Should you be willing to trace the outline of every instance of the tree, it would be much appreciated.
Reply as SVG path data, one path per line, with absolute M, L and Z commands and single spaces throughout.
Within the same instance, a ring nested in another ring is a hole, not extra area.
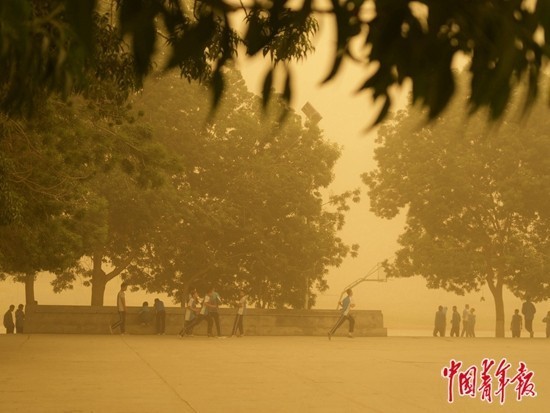
M 21 281 L 25 281 L 28 301 L 32 303 L 32 287 L 36 272 L 49 271 L 57 275 L 53 283 L 56 292 L 69 288 L 77 275 L 90 275 L 92 279 L 92 302 L 101 306 L 106 282 L 121 272 L 128 265 L 131 255 L 144 244 L 148 226 L 154 218 L 152 212 L 159 194 L 153 191 L 163 183 L 165 170 L 174 170 L 162 149 L 152 141 L 150 131 L 121 110 L 109 110 L 107 102 L 100 108 L 91 101 L 75 97 L 69 105 L 51 97 L 43 107 L 37 110 L 32 118 L 16 120 L 4 117 L 0 120 L 0 151 L 3 161 L 1 171 L 5 184 L 5 189 L 15 204 L 11 216 L 0 227 L 0 271 Z M 91 272 L 83 271 L 80 259 L 83 255 L 93 257 Z M 107 275 L 102 268 L 105 260 L 116 266 Z M 104 118 L 105 109 L 116 118 Z
M 84 285 L 91 286 L 91 306 L 102 306 L 106 284 L 119 275 L 125 275 L 130 265 L 137 265 L 149 251 L 153 232 L 157 231 L 159 223 L 165 213 L 170 188 L 169 176 L 178 169 L 175 159 L 167 155 L 163 147 L 153 140 L 149 126 L 143 122 L 130 123 L 124 122 L 119 125 L 106 125 L 104 121 L 88 118 L 86 124 L 89 131 L 95 130 L 98 135 L 95 140 L 88 142 L 91 146 L 90 151 L 100 142 L 101 136 L 109 143 L 103 146 L 101 156 L 109 161 L 86 181 L 82 189 L 84 193 L 81 201 L 82 207 L 80 213 L 73 219 L 77 223 L 78 233 L 82 240 L 81 261 L 59 273 L 54 285 L 59 290 L 66 288 L 80 275 L 85 278 Z
M 327 76 L 327 81 L 338 73 L 343 61 L 352 59 L 365 65 L 365 81 L 361 88 L 383 103 L 377 122 L 383 121 L 391 105 L 390 88 L 411 80 L 413 100 L 427 107 L 430 118 L 435 118 L 448 103 L 455 90 L 455 80 L 451 69 L 455 58 L 465 56 L 471 60 L 470 109 L 474 111 L 481 107 L 490 107 L 491 117 L 500 117 L 509 101 L 511 91 L 522 77 L 530 81 L 527 105 L 537 96 L 539 78 L 550 52 L 545 38 L 550 29 L 550 3 L 545 0 L 526 2 L 522 0 L 500 1 L 491 0 L 442 2 L 435 0 L 390 0 L 378 1 L 360 0 L 330 1 L 330 7 L 320 1 L 308 0 L 295 7 L 285 0 L 255 1 L 251 4 L 239 3 L 228 0 L 195 0 L 190 8 L 187 2 L 176 0 L 113 0 L 109 2 L 57 0 L 4 0 L 0 6 L 0 63 L 1 107 L 9 112 L 20 103 L 34 100 L 31 90 L 42 89 L 47 93 L 72 91 L 71 80 L 80 79 L 97 60 L 97 11 L 106 9 L 105 3 L 117 11 L 116 22 L 122 37 L 127 38 L 138 80 L 149 74 L 159 40 L 167 40 L 171 53 L 165 64 L 167 68 L 178 67 L 186 78 L 209 80 L 213 86 L 215 101 L 219 101 L 224 85 L 223 69 L 235 57 L 239 45 L 244 45 L 247 55 L 267 54 L 275 66 L 281 67 L 286 80 L 284 98 L 291 99 L 289 60 L 303 58 L 313 50 L 311 38 L 317 31 L 316 14 L 328 15 L 335 22 L 337 39 L 333 57 L 333 68 Z M 264 95 L 270 96 L 274 72 L 270 71 L 265 78 Z M 18 103 L 6 98 L 5 90 L 17 90 Z M 240 28 L 243 17 L 246 27 Z
M 53 100 L 41 109 L 32 120 L 22 121 L 11 120 L 5 117 L 0 118 L 0 155 L 3 162 L 0 168 L 4 184 L 5 193 L 10 194 L 15 204 L 8 219 L 0 225 L 0 271 L 3 277 L 12 276 L 14 280 L 24 282 L 25 286 L 27 304 L 34 304 L 34 282 L 36 274 L 41 271 L 55 272 L 74 264 L 81 255 L 81 240 L 76 232 L 72 218 L 80 209 L 79 201 L 82 194 L 79 190 L 79 185 L 93 169 L 73 156 L 75 149 L 81 143 L 68 128 L 69 123 L 78 132 L 78 120 L 66 118 L 63 110 L 64 104 L 57 106 Z
M 400 247 L 392 263 L 387 263 L 389 275 L 400 277 L 423 275 L 429 288 L 443 288 L 461 295 L 479 289 L 486 284 L 493 295 L 496 315 L 496 337 L 503 337 L 505 329 L 502 290 L 506 286 L 518 297 L 530 296 L 536 301 L 547 299 L 550 293 L 550 278 L 548 271 L 550 261 L 549 202 L 547 195 L 550 190 L 550 140 L 548 136 L 549 120 L 544 114 L 547 109 L 540 102 L 532 110 L 537 122 L 520 122 L 519 112 L 510 111 L 498 127 L 490 128 L 480 115 L 472 117 L 468 123 L 463 108 L 468 104 L 464 89 L 448 111 L 431 124 L 421 124 L 417 112 L 400 112 L 380 129 L 375 156 L 378 168 L 362 176 L 368 186 L 372 209 L 379 217 L 392 218 L 402 210 L 406 211 L 406 227 L 399 239 Z
M 182 171 L 173 177 L 177 201 L 152 240 L 154 255 L 148 265 L 130 270 L 132 280 L 151 291 L 163 291 L 181 301 L 191 285 L 215 283 L 226 297 L 237 296 L 239 287 L 250 290 L 252 298 L 263 306 L 303 306 L 306 289 L 314 285 L 321 291 L 327 288 L 323 277 L 329 266 L 338 265 L 352 249 L 335 235 L 344 223 L 344 215 L 351 193 L 332 198 L 333 212 L 324 210 L 321 190 L 332 182 L 332 168 L 339 155 L 338 147 L 325 142 L 319 129 L 311 125 L 304 127 L 300 118 L 290 111 L 284 124 L 280 124 L 281 113 L 289 110 L 280 100 L 269 103 L 272 110 L 262 115 L 261 100 L 248 92 L 238 71 L 229 71 L 225 74 L 232 91 L 223 98 L 214 119 L 209 117 L 210 102 L 203 86 L 190 84 L 180 93 L 177 77 L 164 77 L 147 86 L 134 106 L 143 110 L 145 119 L 155 126 L 156 136 L 171 152 L 182 156 Z

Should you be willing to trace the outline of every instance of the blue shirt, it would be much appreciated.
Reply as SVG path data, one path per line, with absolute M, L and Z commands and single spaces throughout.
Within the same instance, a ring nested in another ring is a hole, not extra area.
M 342 315 L 348 315 L 351 309 L 352 299 L 352 297 L 348 295 L 342 302 Z

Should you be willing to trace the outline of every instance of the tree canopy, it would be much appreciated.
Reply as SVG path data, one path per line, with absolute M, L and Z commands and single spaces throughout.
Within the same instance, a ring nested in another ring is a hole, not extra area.
M 550 143 L 545 103 L 539 102 L 532 110 L 537 122 L 520 122 L 518 106 L 509 112 L 500 125 L 490 128 L 481 114 L 468 119 L 463 108 L 468 104 L 463 88 L 462 93 L 444 114 L 432 124 L 422 124 L 416 112 L 400 112 L 380 129 L 375 156 L 378 168 L 362 176 L 368 186 L 372 210 L 381 217 L 391 218 L 404 211 L 407 217 L 405 230 L 399 238 L 400 249 L 388 267 L 390 275 L 401 277 L 420 275 L 426 278 L 428 287 L 445 289 L 461 295 L 487 285 L 495 299 L 497 336 L 504 335 L 504 305 L 502 297 L 503 286 L 507 286 L 517 297 L 524 298 L 528 296 L 536 302 L 550 297 L 550 280 L 548 269 L 550 264 L 549 201 L 547 195 L 550 191 Z
M 209 283 L 217 284 L 226 297 L 237 296 L 240 288 L 245 288 L 260 306 L 304 306 L 306 294 L 310 305 L 314 303 L 314 288 L 322 291 L 327 288 L 324 276 L 328 267 L 339 265 L 345 256 L 355 251 L 356 246 L 346 246 L 336 234 L 344 222 L 344 213 L 353 195 L 351 191 L 329 199 L 320 192 L 333 180 L 332 168 L 339 156 L 339 147 L 326 141 L 317 126 L 307 125 L 278 98 L 269 103 L 269 112 L 262 114 L 262 101 L 248 91 L 240 74 L 234 70 L 225 73 L 231 92 L 224 96 L 214 118 L 209 117 L 210 100 L 202 85 L 185 85 L 183 94 L 177 76 L 164 76 L 150 83 L 134 101 L 135 108 L 143 110 L 145 120 L 155 127 L 156 139 L 181 158 L 182 171 L 172 176 L 176 204 L 171 206 L 158 226 L 158 237 L 151 240 L 154 245 L 154 254 L 139 268 L 129 268 L 129 278 L 152 291 L 165 292 L 179 300 L 192 285 L 202 288 Z M 280 119 L 282 112 L 287 112 L 286 120 L 281 126 Z
M 550 3 L 546 0 L 477 0 L 440 1 L 436 0 L 348 0 L 336 1 L 306 0 L 298 4 L 285 0 L 235 2 L 230 0 L 197 0 L 190 2 L 175 0 L 80 0 L 4 0 L 0 5 L 0 110 L 11 113 L 27 106 L 45 93 L 71 93 L 75 90 L 85 91 L 99 75 L 119 84 L 135 79 L 138 84 L 151 72 L 155 53 L 162 42 L 166 43 L 170 52 L 164 68 L 179 67 L 183 77 L 210 82 L 217 103 L 225 86 L 223 71 L 243 46 L 247 55 L 263 54 L 283 70 L 285 89 L 282 97 L 291 100 L 289 60 L 305 58 L 313 49 L 312 38 L 319 29 L 314 16 L 326 15 L 335 22 L 337 39 L 332 58 L 332 68 L 326 78 L 327 82 L 338 73 L 344 60 L 354 59 L 365 66 L 365 74 L 361 88 L 383 103 L 376 123 L 384 119 L 391 105 L 391 87 L 410 81 L 413 101 L 426 107 L 429 118 L 434 118 L 444 109 L 455 92 L 455 80 L 452 69 L 457 58 L 469 58 L 468 70 L 471 74 L 469 101 L 470 112 L 487 106 L 493 118 L 501 117 L 520 78 L 528 80 L 529 88 L 525 103 L 528 107 L 538 94 L 540 74 L 546 66 L 550 50 L 546 41 L 550 27 Z M 264 80 L 265 102 L 271 92 L 275 71 L 269 71 Z M 126 63 L 131 63 L 135 77 L 121 76 L 115 66 L 128 67 Z M 112 27 L 118 28 L 119 42 L 104 42 Z
M 34 116 L 28 119 L 11 119 L 4 116 L 0 119 L 0 182 L 4 183 L 3 192 L 11 201 L 3 211 L 6 217 L 0 226 L 0 273 L 9 275 L 27 283 L 27 302 L 33 302 L 31 286 L 37 272 L 50 271 L 59 275 L 54 284 L 54 290 L 59 291 L 69 286 L 74 277 L 66 271 L 70 268 L 77 268 L 81 257 L 95 251 L 93 247 L 106 239 L 106 216 L 104 199 L 110 193 L 97 182 L 111 183 L 111 192 L 119 192 L 122 178 L 128 193 L 133 188 L 135 198 L 137 189 L 158 186 L 163 172 L 167 167 L 159 147 L 151 142 L 149 131 L 127 120 L 120 122 L 103 116 L 106 105 L 99 107 L 77 97 L 68 104 L 52 97 L 36 110 Z M 117 221 L 121 227 L 124 220 L 119 216 Z M 126 204 L 127 212 L 132 210 Z M 117 227 L 111 222 L 111 229 Z
M 332 169 L 339 156 L 339 148 L 325 140 L 319 127 L 304 123 L 279 97 L 271 101 L 267 112 L 262 112 L 262 100 L 248 91 L 239 72 L 226 70 L 232 92 L 223 97 L 215 117 L 210 114 L 210 100 L 205 86 L 196 83 L 181 85 L 178 74 L 160 76 L 132 99 L 133 109 L 120 109 L 116 119 L 104 116 L 111 104 L 74 96 L 68 104 L 50 96 L 31 118 L 14 120 L 6 117 L 0 122 L 2 137 L 0 144 L 8 192 L 17 200 L 13 213 L 0 229 L 0 271 L 25 283 L 30 293 L 36 272 L 47 270 L 57 275 L 53 283 L 54 291 L 70 288 L 78 276 L 91 290 L 91 305 L 102 305 L 105 285 L 119 275 L 134 285 L 152 292 L 164 292 L 181 302 L 190 287 L 216 284 L 225 297 L 237 296 L 239 289 L 245 289 L 259 306 L 302 306 L 315 304 L 315 290 L 322 291 L 328 288 L 324 276 L 330 266 L 337 266 L 349 254 L 355 254 L 357 247 L 345 245 L 336 233 L 343 227 L 347 203 L 359 195 L 352 191 L 329 197 L 321 193 L 333 180 Z M 281 113 L 286 113 L 286 121 L 281 125 Z

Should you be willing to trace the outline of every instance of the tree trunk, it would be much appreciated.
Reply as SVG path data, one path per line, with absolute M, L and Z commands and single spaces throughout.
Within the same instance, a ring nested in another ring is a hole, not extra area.
M 501 337 L 499 338 L 505 337 L 505 317 L 504 312 L 503 293 L 503 289 L 502 284 L 498 283 L 496 287 L 493 289 L 491 291 L 493 295 L 495 306 L 496 321 L 495 322 L 495 337 Z
M 91 304 L 93 306 L 104 306 L 104 296 L 106 284 L 105 274 L 104 276 L 98 275 L 99 276 L 94 275 L 91 282 L 92 283 Z
M 35 294 L 34 290 L 35 274 L 33 273 L 29 273 L 25 275 L 25 292 L 26 306 L 33 306 L 35 302 Z
M 94 254 L 92 261 L 93 261 L 92 278 L 91 282 L 92 286 L 91 297 L 91 306 L 104 306 L 104 297 L 105 289 L 107 282 L 106 275 L 102 268 L 102 254 Z

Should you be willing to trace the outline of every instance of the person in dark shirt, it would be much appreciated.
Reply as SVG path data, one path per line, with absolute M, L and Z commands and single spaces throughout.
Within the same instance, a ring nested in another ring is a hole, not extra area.
M 524 315 L 525 323 L 525 329 L 530 332 L 530 337 L 533 338 L 534 337 L 534 333 L 532 324 L 536 310 L 535 306 L 534 305 L 531 301 L 529 297 L 526 297 L 526 301 L 523 303 L 522 308 L 522 314 Z
M 453 310 L 451 320 L 451 327 L 450 336 L 453 337 L 453 336 L 458 337 L 460 336 L 460 327 L 461 317 L 458 311 L 456 306 L 453 306 Z
M 14 328 L 15 326 L 13 318 L 13 312 L 16 306 L 12 305 L 11 304 L 8 310 L 4 315 L 3 324 L 6 329 L 6 334 L 13 334 L 14 332 Z
M 523 324 L 522 316 L 519 313 L 519 309 L 515 309 L 514 314 L 512 317 L 511 323 L 511 327 L 512 337 L 516 338 L 520 337 Z
M 15 330 L 17 334 L 22 334 L 24 331 L 24 323 L 25 319 L 24 306 L 23 304 L 19 304 L 18 308 L 15 312 Z
M 149 304 L 147 301 L 143 302 L 142 306 L 139 312 L 139 319 L 141 324 L 145 326 L 149 326 L 152 316 L 151 307 L 150 309 Z
M 160 299 L 156 298 L 155 301 L 154 306 L 156 317 L 156 331 L 158 335 L 162 335 L 165 334 L 165 322 L 166 314 L 164 304 Z
M 438 333 L 440 337 L 444 337 L 445 336 L 446 324 L 446 314 L 447 308 L 440 305 L 438 308 L 438 310 L 435 314 L 435 318 L 433 335 L 434 337 L 438 335 Z

